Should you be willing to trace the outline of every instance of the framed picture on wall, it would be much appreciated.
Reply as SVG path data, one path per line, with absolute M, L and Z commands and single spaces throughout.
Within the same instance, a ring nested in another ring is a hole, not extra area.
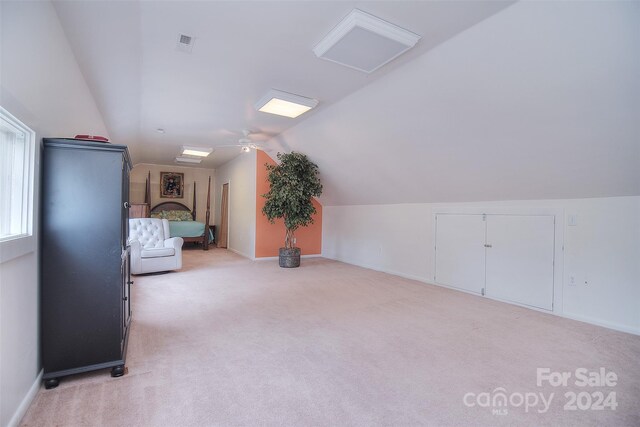
M 184 173 L 168 172 L 160 172 L 160 198 L 184 198 Z

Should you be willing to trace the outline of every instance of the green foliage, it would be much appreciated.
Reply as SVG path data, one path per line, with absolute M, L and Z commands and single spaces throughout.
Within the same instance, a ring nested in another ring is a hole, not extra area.
M 285 247 L 289 248 L 293 247 L 293 232 L 299 228 L 313 223 L 312 215 L 317 212 L 312 203 L 312 197 L 317 197 L 321 195 L 322 189 L 317 165 L 312 162 L 302 153 L 293 152 L 289 153 L 278 153 L 277 157 L 280 163 L 276 165 L 266 164 L 270 186 L 269 192 L 261 195 L 267 199 L 262 211 L 272 224 L 278 218 L 283 218 L 287 232 L 285 239 Z

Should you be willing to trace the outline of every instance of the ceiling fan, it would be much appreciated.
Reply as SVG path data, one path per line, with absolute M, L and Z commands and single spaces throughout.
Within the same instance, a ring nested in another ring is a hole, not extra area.
M 264 141 L 255 141 L 249 137 L 255 134 L 250 131 L 251 130 L 244 129 L 241 136 L 236 144 L 222 145 L 216 147 L 216 148 L 231 147 L 241 147 L 242 152 L 248 152 L 252 149 L 261 150 L 265 151 L 266 147 L 263 146 Z
M 248 137 L 252 134 L 249 130 L 244 129 L 242 132 L 243 136 L 238 140 L 238 145 L 240 145 L 243 152 L 247 152 L 251 149 L 261 149 L 261 147 L 259 147 L 258 143 L 252 142 L 254 141 Z

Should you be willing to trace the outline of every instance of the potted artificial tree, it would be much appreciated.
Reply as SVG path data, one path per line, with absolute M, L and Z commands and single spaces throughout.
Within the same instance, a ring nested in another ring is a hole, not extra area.
M 272 224 L 279 218 L 283 218 L 286 230 L 284 247 L 279 249 L 279 266 L 287 268 L 300 266 L 300 248 L 295 247 L 295 231 L 300 227 L 304 227 L 314 222 L 312 216 L 316 211 L 311 198 L 321 196 L 322 188 L 318 174 L 318 167 L 302 153 L 292 152 L 290 153 L 278 153 L 277 158 L 280 163 L 275 165 L 266 165 L 268 173 L 268 180 L 270 184 L 270 189 L 268 193 L 261 195 L 267 199 L 262 211 Z

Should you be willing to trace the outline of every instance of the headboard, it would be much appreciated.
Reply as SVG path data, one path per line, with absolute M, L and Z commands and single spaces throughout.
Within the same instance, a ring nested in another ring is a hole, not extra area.
M 191 212 L 192 217 L 195 222 L 196 211 L 191 211 L 187 206 L 178 202 L 164 202 L 157 205 L 151 209 L 150 213 L 155 213 L 163 211 L 175 210 Z
M 193 189 L 193 199 L 192 203 L 193 209 L 189 209 L 186 205 L 178 202 L 164 202 L 157 205 L 151 209 L 150 213 L 154 213 L 166 210 L 177 210 L 190 212 L 193 220 L 196 221 L 196 182 L 194 182 Z M 210 229 L 209 221 L 210 223 L 210 196 L 211 178 L 209 175 L 208 182 L 207 195 L 204 231 L 202 235 L 202 242 L 203 250 L 208 250 L 209 244 L 209 233 L 205 231 Z M 149 204 L 150 192 L 150 172 L 149 172 L 146 185 L 145 196 L 145 202 Z M 189 241 L 197 241 L 199 238 L 185 237 Z

